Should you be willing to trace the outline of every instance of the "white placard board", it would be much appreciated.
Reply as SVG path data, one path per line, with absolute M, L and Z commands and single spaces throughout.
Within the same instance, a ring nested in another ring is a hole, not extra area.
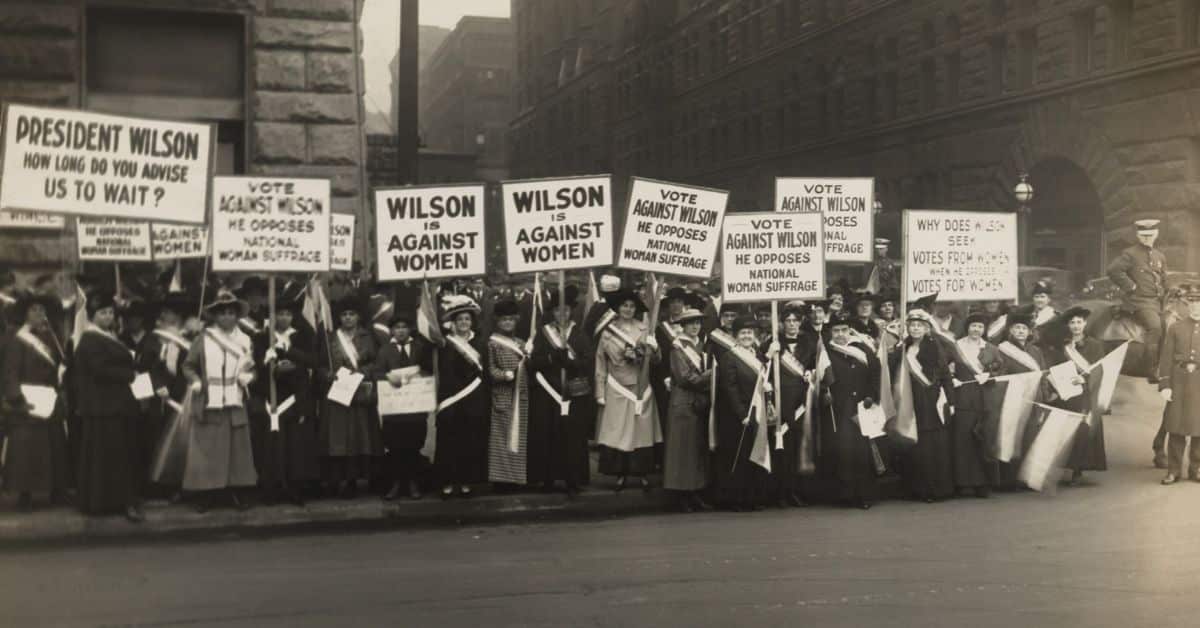
M 205 218 L 214 153 L 215 125 L 108 115 L 85 111 L 10 104 L 4 110 L 2 171 L 0 175 L 0 209 L 14 209 L 80 215 L 200 224 Z
M 252 177 L 214 177 L 213 183 L 212 230 L 212 269 L 217 272 L 325 272 L 329 270 L 330 232 L 330 182 L 325 179 Z
M 102 218 L 77 217 L 76 231 L 79 259 L 85 261 L 152 261 L 151 233 L 150 223 L 144 222 Z
M 1017 214 L 1002 212 L 928 210 L 905 210 L 903 218 L 904 241 L 903 288 L 903 300 L 911 301 L 937 292 L 939 301 L 1016 300 L 1019 296 L 1017 226 Z
M 720 238 L 720 232 L 728 197 L 728 191 L 658 181 L 634 177 L 631 182 L 627 213 L 617 263 L 620 268 L 703 279 L 711 277 Z
M 377 381 L 377 409 L 381 416 L 404 414 L 426 413 L 434 410 L 437 404 L 436 393 L 436 382 L 434 376 L 426 376 L 418 375 L 413 377 L 398 388 L 392 386 L 385 380 Z
M 825 298 L 823 219 L 820 213 L 763 213 L 729 213 L 725 215 L 722 233 L 722 273 L 723 301 L 730 303 Z
M 354 248 L 355 216 L 350 214 L 332 213 L 331 218 L 330 267 L 331 271 L 352 271 Z
M 207 226 L 197 225 L 185 225 L 154 223 L 152 227 L 152 241 L 153 259 L 157 261 L 168 260 L 206 258 L 209 253 L 209 230 Z
M 11 211 L 0 211 L 0 229 L 27 229 L 60 230 L 65 229 L 65 218 L 61 215 L 21 210 L 13 210 Z
M 486 273 L 486 252 L 484 226 L 485 188 L 483 183 L 439 186 L 418 186 L 399 188 L 377 189 L 375 193 L 377 267 L 380 281 L 397 281 L 482 275 Z
M 779 212 L 822 212 L 825 218 L 825 257 L 827 262 L 873 262 L 875 182 L 873 178 L 834 178 L 782 177 L 776 179 L 775 210 Z
M 611 266 L 613 259 L 612 202 L 611 176 L 607 175 L 503 182 L 502 187 L 504 210 L 505 241 L 508 272 L 512 274 Z

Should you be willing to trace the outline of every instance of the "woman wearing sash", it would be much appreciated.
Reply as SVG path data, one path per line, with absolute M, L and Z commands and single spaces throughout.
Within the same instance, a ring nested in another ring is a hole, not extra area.
M 704 314 L 699 309 L 685 308 L 672 321 L 680 330 L 671 353 L 671 376 L 672 386 L 668 408 L 663 483 L 664 488 L 679 493 L 679 507 L 685 512 L 691 512 L 696 508 L 706 510 L 711 507 L 701 498 L 700 493 L 708 483 L 708 444 L 707 423 L 710 398 L 711 372 L 699 347 L 700 340 L 698 335 L 703 324 Z
M 371 380 L 367 376 L 359 385 L 347 407 L 325 396 L 321 403 L 321 439 L 324 445 L 325 479 L 336 484 L 337 494 L 344 498 L 356 497 L 359 479 L 368 479 L 371 469 L 371 458 L 383 455 L 382 437 Z M 333 304 L 333 314 L 340 326 L 326 345 L 329 354 L 317 362 L 318 379 L 326 384 L 325 390 L 337 380 L 339 372 L 369 376 L 373 371 L 377 350 L 372 332 L 360 326 L 362 301 L 351 294 Z
M 1052 307 L 1051 302 L 1053 291 L 1052 283 L 1047 279 L 1036 281 L 1030 292 L 1030 299 L 1033 306 L 1031 317 L 1031 343 L 1043 345 L 1041 334 L 1047 324 L 1055 320 L 1060 313 Z M 1052 344 L 1057 344 L 1053 338 L 1046 338 Z M 1048 330 L 1049 334 L 1053 335 L 1054 330 Z
M 617 314 L 617 318 L 607 325 L 601 335 L 595 358 L 595 394 L 600 413 L 596 438 L 600 445 L 599 472 L 617 476 L 616 491 L 623 490 L 629 475 L 638 478 L 643 489 L 648 491 L 649 483 L 645 476 L 654 470 L 654 446 L 662 441 L 662 433 L 652 387 L 642 376 L 645 360 L 653 362 L 659 359 L 657 342 L 637 317 L 645 308 L 633 291 L 621 290 L 608 296 L 608 304 Z
M 130 388 L 137 374 L 134 357 L 116 333 L 116 312 L 109 299 L 93 297 L 86 303 L 91 322 L 81 335 L 74 356 L 74 373 L 82 431 L 78 478 L 78 508 L 86 514 L 109 514 L 123 512 L 130 521 L 139 522 L 145 519 L 138 502 L 141 479 L 149 471 L 140 464 L 143 460 L 138 451 L 141 409 Z
M 302 489 L 320 480 L 319 458 L 322 452 L 312 391 L 311 374 L 316 365 L 315 340 L 306 330 L 296 326 L 295 321 L 301 317 L 302 300 L 288 300 L 282 293 L 277 296 L 277 308 L 274 322 L 275 344 L 270 346 L 270 334 L 261 334 L 255 340 L 255 361 L 259 365 L 258 378 L 267 383 L 264 409 L 267 414 L 266 430 L 262 437 L 261 459 L 256 459 L 261 485 L 270 501 L 287 501 L 297 505 L 304 504 Z M 270 380 L 274 376 L 277 408 L 270 408 Z M 277 419 L 271 417 L 271 411 L 278 413 Z
M 149 408 L 147 426 L 142 435 L 152 460 L 170 418 L 175 415 L 171 405 L 181 403 L 188 389 L 188 382 L 182 368 L 192 342 L 183 335 L 182 323 L 189 312 L 195 314 L 196 306 L 185 299 L 182 294 L 174 293 L 165 297 L 158 310 L 152 335 L 156 349 L 151 357 L 149 373 L 156 396 L 148 402 Z M 178 487 L 177 478 L 170 480 L 171 487 L 160 484 L 167 478 L 151 477 L 147 491 L 149 495 L 177 495 Z
M 554 318 L 542 327 L 535 338 L 531 358 L 532 367 L 528 471 L 530 484 L 541 483 L 544 489 L 552 490 L 558 480 L 565 481 L 568 496 L 574 497 L 590 477 L 588 439 L 593 431 L 591 389 L 592 359 L 591 348 L 584 327 L 571 321 L 571 314 L 577 300 L 577 288 L 568 285 L 565 290 L 565 304 L 560 304 L 556 290 L 549 297 L 548 307 Z M 563 372 L 567 389 L 563 392 Z
M 247 505 L 238 497 L 238 489 L 255 486 L 257 479 L 252 452 L 246 406 L 247 388 L 254 378 L 254 366 L 251 339 L 238 329 L 238 319 L 247 313 L 248 305 L 226 289 L 219 289 L 215 298 L 205 309 L 214 321 L 192 344 L 183 368 L 193 395 L 193 416 L 182 486 L 184 491 L 196 493 L 195 508 L 202 513 L 211 507 L 216 492 L 227 490 L 232 504 L 240 510 Z
M 463 295 L 445 295 L 442 300 L 443 322 L 449 322 L 452 327 L 439 351 L 438 374 L 438 402 L 435 465 L 435 471 L 441 485 L 443 500 L 457 492 L 466 498 L 472 494 L 471 484 L 486 482 L 488 474 L 489 423 L 491 395 L 485 382 L 488 376 L 488 341 L 474 331 L 480 309 L 473 300 Z
M 737 345 L 723 354 L 717 365 L 716 392 L 717 413 L 715 426 L 717 445 L 713 460 L 715 475 L 715 497 L 720 506 L 744 513 L 759 508 L 766 481 L 766 470 L 751 460 L 758 431 L 767 423 L 757 413 L 766 413 L 766 399 L 755 395 L 764 395 L 767 370 L 756 349 L 758 323 L 752 316 L 738 318 L 734 326 Z
M 996 347 L 984 338 L 990 318 L 985 312 L 976 312 L 966 317 L 966 335 L 956 341 L 957 350 L 953 356 L 952 374 L 956 383 L 953 398 L 954 413 L 950 425 L 950 430 L 954 483 L 959 493 L 972 492 L 976 497 L 987 498 L 996 478 L 997 468 L 995 462 L 988 459 L 984 439 L 984 427 L 989 420 L 994 421 L 1002 400 L 1002 389 L 992 378 L 1004 374 L 1004 364 Z
M 782 318 L 782 332 L 780 336 L 780 425 L 771 434 L 772 460 L 772 470 L 770 488 L 772 501 L 780 507 L 802 507 L 804 503 L 800 496 L 801 450 L 806 425 L 811 425 L 811 421 L 806 421 L 806 399 L 808 392 L 809 369 L 805 366 L 812 358 L 808 353 L 814 348 L 803 341 L 802 326 L 804 316 L 801 304 L 786 306 Z
M 1067 309 L 1052 325 L 1058 329 L 1044 336 L 1060 340 L 1046 349 L 1047 363 L 1054 365 L 1069 361 L 1075 365 L 1078 376 L 1075 382 L 1083 386 L 1083 392 L 1069 400 L 1058 400 L 1050 404 L 1069 411 L 1087 415 L 1088 419 L 1081 424 L 1074 440 L 1070 455 L 1064 467 L 1072 471 L 1071 485 L 1079 484 L 1084 471 L 1103 471 L 1107 469 L 1104 433 L 1101 414 L 1093 412 L 1092 402 L 1093 394 L 1092 386 L 1099 382 L 1092 382 L 1088 376 L 1094 364 L 1103 358 L 1105 354 L 1103 343 L 1087 335 L 1085 330 L 1091 311 L 1078 306 Z
M 1046 371 L 1047 366 L 1043 353 L 1032 341 L 1033 325 L 1032 308 L 1020 308 L 1007 314 L 1006 340 L 999 343 L 998 347 L 1005 375 Z M 1007 463 L 1000 462 L 997 487 L 1012 490 L 1018 487 L 1017 473 L 1020 467 L 1019 456 Z M 1035 406 L 1022 433 L 1017 436 L 1021 441 L 1020 454 L 1028 451 L 1040 428 L 1038 418 L 1042 411 Z M 1034 402 L 1046 402 L 1051 395 L 1047 381 L 1043 376 L 1039 384 L 1034 390 Z M 1003 398 L 1002 390 L 999 398 Z
M 421 452 L 427 437 L 428 412 L 389 414 L 381 416 L 383 441 L 387 451 L 385 463 L 391 487 L 384 497 L 385 502 L 397 499 L 406 487 L 409 498 L 416 500 L 422 497 L 419 476 L 423 463 Z M 424 338 L 414 336 L 413 332 L 415 327 L 413 317 L 405 313 L 399 313 L 391 319 L 391 339 L 381 349 L 375 364 L 377 381 L 386 380 L 391 386 L 399 388 L 410 382 L 410 377 L 404 370 L 425 377 L 432 375 L 432 348 Z
M 954 482 L 951 458 L 950 433 L 946 423 L 953 410 L 945 408 L 954 395 L 948 360 L 938 341 L 932 335 L 935 324 L 932 315 L 921 309 L 912 309 L 907 314 L 907 337 L 892 354 L 893 370 L 899 374 L 907 373 L 908 381 L 898 383 L 901 394 L 896 396 L 901 408 L 911 401 L 917 432 L 917 442 L 909 453 L 909 488 L 915 498 L 931 503 L 950 497 L 954 494 Z M 901 400 L 904 394 L 911 394 L 910 400 Z
M 488 371 L 491 393 L 491 416 L 488 458 L 488 480 L 493 483 L 522 486 L 528 482 L 527 470 L 529 415 L 528 358 L 524 341 L 515 337 L 517 322 L 520 316 L 519 306 L 514 299 L 503 299 L 494 305 L 495 329 L 489 338 L 488 353 Z
M 870 439 L 863 436 L 856 420 L 859 402 L 868 408 L 873 406 L 880 390 L 881 364 L 867 346 L 852 341 L 851 318 L 846 312 L 837 312 L 826 326 L 830 335 L 826 353 L 829 361 L 828 384 L 823 397 L 829 412 L 821 417 L 820 435 L 823 440 L 823 463 L 837 484 L 838 498 L 847 504 L 868 510 L 879 496 Z
M 6 491 L 18 494 L 19 509 L 32 511 L 34 494 L 48 494 L 52 503 L 61 500 L 70 484 L 71 466 L 69 462 L 65 425 L 66 401 L 61 380 L 64 360 L 52 332 L 47 314 L 52 306 L 50 297 L 26 294 L 19 297 L 8 313 L 17 329 L 7 340 L 3 364 L 3 399 L 7 421 L 3 478 Z M 46 417 L 35 416 L 30 401 L 23 393 L 23 386 L 36 386 L 51 389 L 58 395 L 51 411 Z

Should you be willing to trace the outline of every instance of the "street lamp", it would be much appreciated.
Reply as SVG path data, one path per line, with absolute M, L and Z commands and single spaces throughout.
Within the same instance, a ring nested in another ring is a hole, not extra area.
M 874 215 L 879 216 L 883 211 L 884 207 L 881 201 L 877 197 L 874 201 L 873 206 Z
M 1031 210 L 1029 204 L 1034 198 L 1035 190 L 1028 180 L 1030 175 L 1022 172 L 1019 176 L 1019 182 L 1014 186 L 1013 193 L 1019 205 L 1018 213 L 1019 231 L 1019 264 L 1029 265 L 1029 257 L 1028 253 Z

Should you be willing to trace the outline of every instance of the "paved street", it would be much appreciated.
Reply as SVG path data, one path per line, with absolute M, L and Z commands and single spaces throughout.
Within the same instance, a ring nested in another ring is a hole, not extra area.
M 887 502 L 868 512 L 823 507 L 752 514 L 665 515 L 604 521 L 206 541 L 30 549 L 0 553 L 0 626 L 501 626 L 710 626 L 753 625 L 888 626 L 1194 626 L 1200 571 L 1200 483 L 1159 487 L 1160 471 L 1150 468 L 1148 444 L 1156 422 L 1131 417 L 1129 382 L 1124 380 L 1115 412 L 1106 422 L 1111 470 L 1050 498 L 1027 492 L 940 504 Z M 1142 382 L 1141 399 L 1153 399 Z

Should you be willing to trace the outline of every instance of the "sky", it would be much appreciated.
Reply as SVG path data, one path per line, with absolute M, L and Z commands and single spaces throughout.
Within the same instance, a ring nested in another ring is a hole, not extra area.
M 390 77 L 388 66 L 398 47 L 400 0 L 366 0 L 363 10 L 362 25 L 364 36 L 363 49 L 367 110 L 391 111 Z M 508 17 L 510 13 L 510 0 L 421 0 L 419 10 L 419 22 L 423 25 L 432 25 L 453 29 L 461 17 L 465 15 Z

